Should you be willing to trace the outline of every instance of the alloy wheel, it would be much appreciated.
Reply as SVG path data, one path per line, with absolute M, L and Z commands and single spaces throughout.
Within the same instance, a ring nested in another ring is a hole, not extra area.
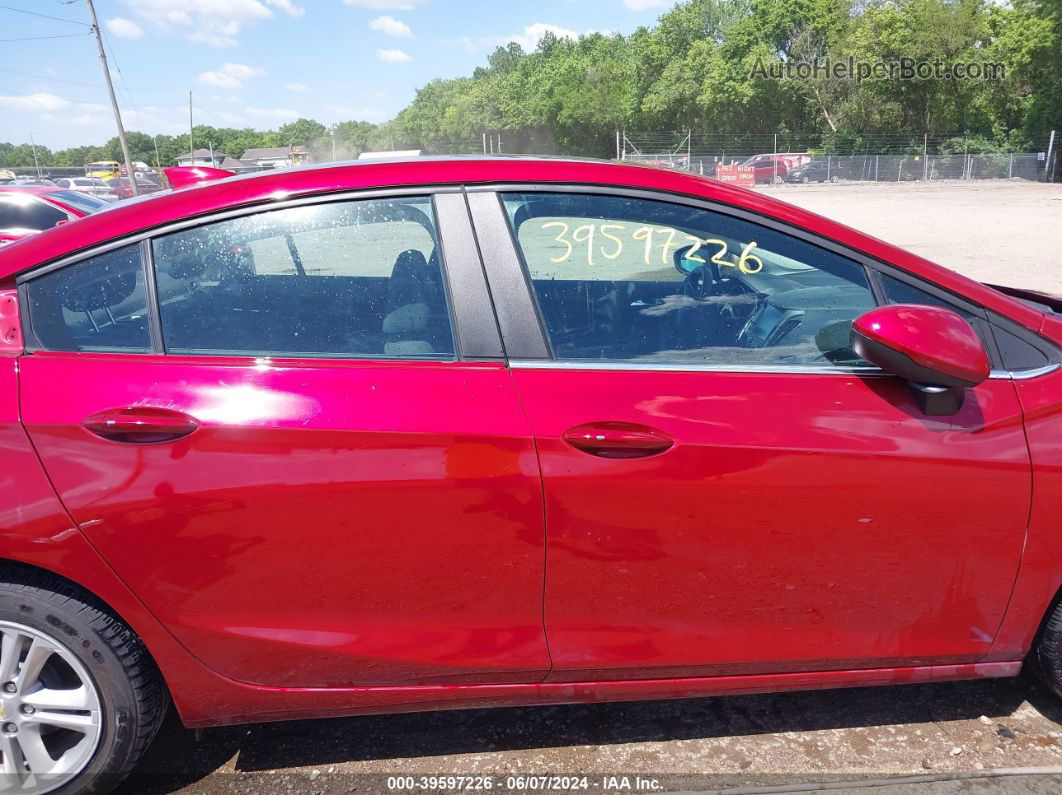
M 57 788 L 81 772 L 92 758 L 103 732 L 98 690 L 85 667 L 63 643 L 44 632 L 15 622 L 0 620 L 0 792 L 43 793 Z

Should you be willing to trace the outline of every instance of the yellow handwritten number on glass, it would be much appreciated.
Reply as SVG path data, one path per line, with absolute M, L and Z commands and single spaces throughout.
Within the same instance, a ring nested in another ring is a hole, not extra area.
M 554 242 L 566 245 L 566 252 L 559 256 L 550 259 L 551 263 L 558 264 L 568 259 L 573 254 L 573 244 L 564 238 L 568 230 L 568 224 L 558 221 L 544 223 L 541 228 L 545 230 L 552 227 L 560 227 L 561 230 L 554 239 Z
M 738 260 L 738 267 L 742 273 L 752 275 L 760 272 L 763 268 L 763 261 L 758 257 L 749 253 L 752 249 L 756 247 L 756 242 L 752 241 L 744 247 Z

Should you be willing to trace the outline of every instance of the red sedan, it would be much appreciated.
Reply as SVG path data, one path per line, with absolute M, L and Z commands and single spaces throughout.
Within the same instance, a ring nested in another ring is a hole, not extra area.
M 672 170 L 590 162 L 473 159 L 337 165 L 227 179 L 130 203 L 6 247 L 0 261 L 0 423 L 7 476 L 0 481 L 4 562 L 0 568 L 0 753 L 24 789 L 102 786 L 118 781 L 149 744 L 171 698 L 186 726 L 460 707 L 704 696 L 730 693 L 1013 676 L 1031 656 L 1055 691 L 1062 690 L 1062 552 L 1057 521 L 1062 512 L 1062 302 L 1047 296 L 985 286 L 848 228 L 765 196 Z
M 0 185 L 0 244 L 9 243 L 52 227 L 96 212 L 109 206 L 109 202 L 75 190 L 46 185 L 21 186 Z

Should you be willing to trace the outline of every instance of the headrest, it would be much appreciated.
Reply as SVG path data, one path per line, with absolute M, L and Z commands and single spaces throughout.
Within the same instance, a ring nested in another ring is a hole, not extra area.
M 91 311 L 117 305 L 133 294 L 137 284 L 137 271 L 124 271 L 113 274 L 101 275 L 87 271 L 79 273 L 74 269 L 64 280 L 59 292 L 62 303 L 68 310 L 75 312 Z

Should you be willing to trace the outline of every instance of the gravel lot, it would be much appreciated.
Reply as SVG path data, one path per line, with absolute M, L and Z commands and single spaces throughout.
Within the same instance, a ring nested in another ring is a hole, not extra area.
M 386 775 L 492 774 L 501 787 L 507 774 L 587 774 L 591 791 L 608 791 L 602 776 L 642 776 L 669 790 L 697 790 L 803 782 L 852 781 L 843 791 L 895 795 L 899 793 L 1056 793 L 1062 791 L 1062 775 L 1048 774 L 925 782 L 925 778 L 958 773 L 980 776 L 993 769 L 1062 766 L 1062 704 L 1027 676 L 1018 679 L 647 703 L 446 712 L 243 726 L 190 732 L 182 729 L 172 713 L 159 740 L 124 792 L 374 792 L 387 790 Z M 1025 183 L 965 183 L 957 184 L 779 186 L 764 191 L 849 224 L 974 277 L 1062 293 L 1062 187 Z M 859 778 L 916 775 L 922 779 L 873 788 L 858 786 Z
M 761 189 L 767 194 L 844 223 L 979 280 L 1062 293 L 1062 184 L 1045 184 L 1016 180 L 1008 181 L 917 183 L 878 183 L 785 185 Z

